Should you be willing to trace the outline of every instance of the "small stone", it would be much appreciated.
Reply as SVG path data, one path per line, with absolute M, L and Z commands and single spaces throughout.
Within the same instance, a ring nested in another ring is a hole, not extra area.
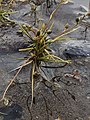
M 84 43 L 83 45 L 83 39 L 82 41 L 78 40 L 80 41 L 76 40 L 78 41 L 74 40 L 73 41 L 69 41 L 62 45 L 63 49 L 63 55 L 68 59 L 81 58 L 90 57 L 90 42 Z M 65 49 L 64 50 L 64 48 L 65 48 Z
M 82 5 L 80 5 L 80 11 L 83 12 L 87 12 L 88 10 L 88 8 Z
M 36 120 L 37 119 L 40 117 L 36 116 Z
M 90 93 L 87 94 L 87 99 L 90 99 Z

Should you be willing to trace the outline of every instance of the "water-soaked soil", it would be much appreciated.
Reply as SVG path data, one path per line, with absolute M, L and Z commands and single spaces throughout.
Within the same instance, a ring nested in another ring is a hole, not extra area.
M 76 41 L 74 40 L 70 41 L 58 42 L 51 46 L 53 48 L 57 55 L 63 57 L 64 59 L 68 59 L 68 58 L 72 60 L 72 63 L 66 66 L 61 68 L 51 69 L 43 68 L 44 72 L 48 74 L 48 78 L 50 79 L 55 76 L 57 76 L 56 79 L 52 80 L 52 82 L 57 82 L 60 86 L 60 88 L 56 90 L 56 89 L 46 82 L 46 86 L 44 82 L 40 82 L 39 88 L 35 86 L 35 93 L 33 106 L 31 110 L 30 111 L 31 93 L 31 82 L 29 78 L 30 78 L 30 66 L 25 67 L 20 73 L 17 78 L 15 82 L 10 88 L 7 93 L 7 96 L 6 96 L 9 100 L 9 105 L 7 106 L 3 105 L 3 103 L 0 103 L 0 120 L 54 120 L 58 118 L 58 116 L 60 116 L 62 120 L 89 120 L 90 118 L 90 53 L 90 45 L 89 47 L 90 41 L 90 32 L 88 29 L 86 38 L 85 39 L 85 34 L 83 33 L 84 27 L 81 27 L 80 29 L 69 35 L 69 37 L 73 37 Z M 23 36 L 19 36 L 17 33 L 18 26 L 17 25 L 13 27 L 11 27 L 11 26 L 7 28 L 0 28 L 0 84 L 0 99 L 2 96 L 3 92 L 8 84 L 8 82 L 14 76 L 16 72 L 9 72 L 13 69 L 20 65 L 22 62 L 21 60 L 17 60 L 17 58 L 23 57 L 26 55 L 17 51 L 17 49 L 26 46 L 26 44 L 24 44 Z M 56 14 L 53 20 L 55 21 L 55 27 L 54 25 L 53 35 L 57 33 L 62 30 L 64 26 L 67 22 L 71 25 L 73 25 L 77 16 L 76 11 L 77 7 L 76 2 L 74 5 L 72 4 L 65 5 L 61 7 L 61 8 Z M 20 11 L 11 17 L 19 21 L 22 21 L 28 23 L 32 23 L 31 19 L 30 14 L 23 17 L 23 15 L 29 12 L 30 6 L 28 3 L 19 3 L 12 9 Z M 44 19 L 42 20 L 47 20 L 49 17 L 49 13 L 46 13 L 45 5 L 43 9 L 42 7 L 42 12 L 39 11 L 40 7 L 38 10 L 37 14 L 43 17 Z M 50 64 L 53 66 L 57 66 L 60 64 Z M 36 85 L 39 81 L 39 78 L 37 78 L 36 83 Z M 55 8 L 51 8 L 50 11 L 51 11 Z M 73 75 L 78 74 L 75 76 Z M 56 7 L 56 5 L 53 6 Z

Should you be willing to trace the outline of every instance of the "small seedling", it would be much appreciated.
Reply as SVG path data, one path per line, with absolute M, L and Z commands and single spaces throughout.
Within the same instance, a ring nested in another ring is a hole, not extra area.
M 28 52 L 28 54 L 24 59 L 23 57 L 24 63 L 15 69 L 16 70 L 18 70 L 16 74 L 13 79 L 12 79 L 4 92 L 3 96 L 1 100 L 1 101 L 6 99 L 5 98 L 7 92 L 9 88 L 12 84 L 16 78 L 18 74 L 19 74 L 23 67 L 28 66 L 26 65 L 31 65 L 30 81 L 32 81 L 32 96 L 31 107 L 32 107 L 34 95 L 34 91 L 35 75 L 36 73 L 40 73 L 38 74 L 36 75 L 38 75 L 43 79 L 45 79 L 41 72 L 40 72 L 41 70 L 42 64 L 47 62 L 48 63 L 66 63 L 68 64 L 72 62 L 69 60 L 64 60 L 58 56 L 54 55 L 51 48 L 50 49 L 50 45 L 57 41 L 59 41 L 64 40 L 63 36 L 64 36 L 78 29 L 77 24 L 78 26 L 77 22 L 73 27 L 70 27 L 66 29 L 65 29 L 52 39 L 53 38 L 48 37 L 52 32 L 53 27 L 54 23 L 51 23 L 51 21 L 53 17 L 57 11 L 62 5 L 67 3 L 69 1 L 67 0 L 61 0 L 61 1 L 57 7 L 52 13 L 50 16 L 49 20 L 45 23 L 42 24 L 41 28 L 37 28 L 30 26 L 32 25 L 19 24 L 20 27 L 22 32 L 24 32 L 22 33 L 28 37 L 28 44 L 29 44 L 27 48 L 25 48 L 19 49 L 19 52 Z M 56 87 L 60 88 L 60 85 L 55 83 L 54 81 L 53 86 Z M 50 80 L 46 79 L 49 83 L 51 83 L 52 86 L 52 82 Z

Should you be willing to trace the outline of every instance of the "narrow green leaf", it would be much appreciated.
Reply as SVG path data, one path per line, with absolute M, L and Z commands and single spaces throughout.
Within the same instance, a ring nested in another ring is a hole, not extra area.
M 80 28 L 80 26 L 76 28 L 74 26 L 73 29 L 68 30 L 64 32 L 59 36 L 52 40 L 52 44 L 54 42 L 62 39 L 62 37 L 75 31 Z
M 23 52 L 31 50 L 33 50 L 33 48 L 25 48 L 23 49 L 19 49 L 19 52 Z
M 19 24 L 20 27 L 23 33 L 27 36 L 33 41 L 33 39 L 31 35 L 24 29 L 22 25 Z

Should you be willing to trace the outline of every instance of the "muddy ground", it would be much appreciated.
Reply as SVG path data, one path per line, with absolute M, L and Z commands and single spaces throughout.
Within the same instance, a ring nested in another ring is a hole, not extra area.
M 88 56 L 83 56 L 82 57 L 81 52 L 76 51 L 76 53 L 73 55 L 72 50 L 69 55 L 69 57 L 72 61 L 72 63 L 62 68 L 50 69 L 43 68 L 43 70 L 47 73 L 47 77 L 51 80 L 52 78 L 56 76 L 55 82 L 59 84 L 60 88 L 56 90 L 55 88 L 52 88 L 51 84 L 46 83 L 42 82 L 40 83 L 39 88 L 36 88 L 35 91 L 34 101 L 32 109 L 30 111 L 31 93 L 31 81 L 29 80 L 30 76 L 30 66 L 25 67 L 20 73 L 17 78 L 15 82 L 10 88 L 8 91 L 6 96 L 9 100 L 9 105 L 5 106 L 1 101 L 0 106 L 0 120 L 55 120 L 60 116 L 62 120 L 89 120 L 90 118 L 90 55 L 89 57 L 90 49 L 89 45 L 90 43 L 90 31 L 88 28 L 86 39 L 83 30 L 86 28 L 82 26 L 82 27 L 73 33 L 67 35 L 71 38 L 77 39 L 69 42 L 67 40 L 62 42 L 58 42 L 51 46 L 58 56 L 63 57 L 61 58 L 67 59 L 67 57 L 63 52 L 68 46 L 74 44 L 79 47 L 83 49 L 86 53 L 86 55 L 88 51 Z M 16 31 L 20 28 L 17 25 L 13 27 L 12 26 L 0 28 L 0 84 L 0 98 L 2 98 L 2 94 L 11 78 L 15 75 L 15 71 L 10 73 L 8 72 L 11 70 L 15 68 L 23 62 L 21 60 L 17 60 L 17 58 L 26 56 L 22 53 L 17 52 L 19 48 L 27 46 L 24 40 L 23 36 L 19 36 Z M 52 20 L 56 23 L 55 24 L 52 36 L 63 30 L 64 26 L 67 22 L 71 25 L 73 25 L 77 16 L 77 12 L 81 12 L 79 7 L 80 6 L 75 4 L 71 4 L 63 5 L 58 11 Z M 13 8 L 14 10 L 18 10 L 19 12 L 11 16 L 11 18 L 16 20 L 19 22 L 23 21 L 24 22 L 30 24 L 28 23 L 33 23 L 33 18 L 28 13 L 27 15 L 23 17 L 23 15 L 30 11 L 30 6 L 29 4 L 25 2 L 26 3 L 17 2 L 17 4 Z M 46 13 L 46 11 L 45 5 L 40 12 L 41 8 L 38 8 L 37 17 L 39 16 L 43 18 L 43 21 L 46 21 L 49 17 L 50 12 L 56 7 L 55 3 Z M 76 77 L 73 76 L 76 71 L 79 73 Z M 53 66 L 57 66 L 60 64 L 50 64 Z M 36 81 L 36 85 L 39 81 L 39 77 Z M 75 54 L 78 52 L 79 53 L 80 53 L 79 55 Z M 54 82 L 54 80 L 51 81 Z M 88 43 L 88 48 L 87 46 Z

